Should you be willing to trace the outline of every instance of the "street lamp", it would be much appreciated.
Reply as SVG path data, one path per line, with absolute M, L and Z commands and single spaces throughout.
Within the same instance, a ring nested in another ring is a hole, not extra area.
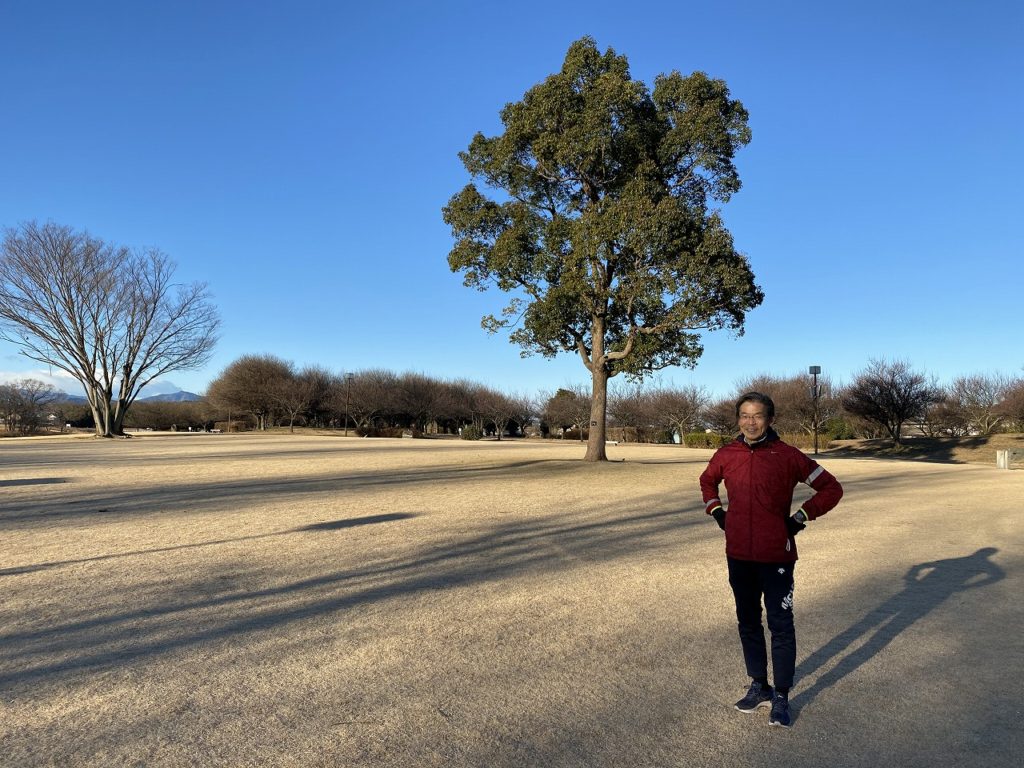
M 819 387 L 817 381 L 817 377 L 821 372 L 821 366 L 814 365 L 809 367 L 809 372 L 813 378 L 813 383 L 810 392 L 813 403 L 814 448 L 814 455 L 818 455 L 818 411 Z
M 346 386 L 346 395 L 345 418 L 344 436 L 347 436 L 348 432 L 349 411 L 350 393 L 351 382 L 354 377 L 352 373 L 345 374 Z

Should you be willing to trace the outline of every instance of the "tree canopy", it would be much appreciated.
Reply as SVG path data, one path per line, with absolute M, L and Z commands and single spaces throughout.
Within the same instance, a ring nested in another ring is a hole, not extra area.
M 472 179 L 500 194 L 492 200 L 473 181 L 451 199 L 443 212 L 456 240 L 448 258 L 450 269 L 463 274 L 465 285 L 482 290 L 493 286 L 511 295 L 500 315 L 482 319 L 487 330 L 513 329 L 510 338 L 528 354 L 577 353 L 593 379 L 588 460 L 604 460 L 607 380 L 621 372 L 637 377 L 669 366 L 694 365 L 702 352 L 701 333 L 725 328 L 741 333 L 746 312 L 763 301 L 746 257 L 739 253 L 712 202 L 726 202 L 741 186 L 733 154 L 750 140 L 746 109 L 731 97 L 725 83 L 703 73 L 658 75 L 653 91 L 631 77 L 626 58 L 609 49 L 602 54 L 590 37 L 571 44 L 561 69 L 501 111 L 504 133 L 492 137 L 476 134 L 461 158 Z

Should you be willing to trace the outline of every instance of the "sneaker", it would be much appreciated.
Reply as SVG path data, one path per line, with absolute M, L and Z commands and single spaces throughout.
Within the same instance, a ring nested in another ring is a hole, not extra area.
M 791 728 L 792 722 L 788 698 L 785 694 L 776 693 L 772 699 L 771 704 L 771 710 L 769 718 L 769 725 L 774 726 L 780 726 L 786 728 Z
M 747 693 L 744 697 L 735 704 L 735 708 L 739 711 L 746 713 L 754 712 L 758 708 L 771 705 L 774 693 L 774 689 L 770 685 L 764 686 L 754 679 L 751 684 Z

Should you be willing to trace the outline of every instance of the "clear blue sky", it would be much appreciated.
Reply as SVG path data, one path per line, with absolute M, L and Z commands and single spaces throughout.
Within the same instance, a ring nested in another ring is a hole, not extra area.
M 129 246 L 157 246 L 176 260 L 180 279 L 207 281 L 223 318 L 223 334 L 212 362 L 200 371 L 175 373 L 148 393 L 179 388 L 198 392 L 239 354 L 265 353 L 342 372 L 375 367 L 473 379 L 509 391 L 532 393 L 588 379 L 577 357 L 520 359 L 518 348 L 479 329 L 480 316 L 501 308 L 503 295 L 467 290 L 446 263 L 452 239 L 439 211 L 469 179 L 457 156 L 476 131 L 498 133 L 500 108 L 559 68 L 569 43 L 586 34 L 629 58 L 633 76 L 650 84 L 659 72 L 701 70 L 724 80 L 749 111 L 753 140 L 736 158 L 744 187 L 722 211 L 739 249 L 747 254 L 767 299 L 748 316 L 745 336 L 712 335 L 696 368 L 665 371 L 660 380 L 730 394 L 737 379 L 764 371 L 789 376 L 817 363 L 838 382 L 847 381 L 873 357 L 902 358 L 945 381 L 976 371 L 1020 374 L 1024 365 L 1021 223 L 1024 219 L 1024 5 L 1014 0 L 857 2 L 470 2 L 41 2 L 6 0 L 0 6 L 0 226 L 50 219 Z M 0 379 L 40 374 L 38 366 L 0 344 Z

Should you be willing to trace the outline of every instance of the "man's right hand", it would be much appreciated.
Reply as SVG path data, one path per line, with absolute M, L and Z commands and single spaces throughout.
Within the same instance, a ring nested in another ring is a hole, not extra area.
M 724 531 L 726 526 L 725 524 L 726 516 L 726 510 L 722 507 L 718 507 L 711 513 L 720 528 Z

